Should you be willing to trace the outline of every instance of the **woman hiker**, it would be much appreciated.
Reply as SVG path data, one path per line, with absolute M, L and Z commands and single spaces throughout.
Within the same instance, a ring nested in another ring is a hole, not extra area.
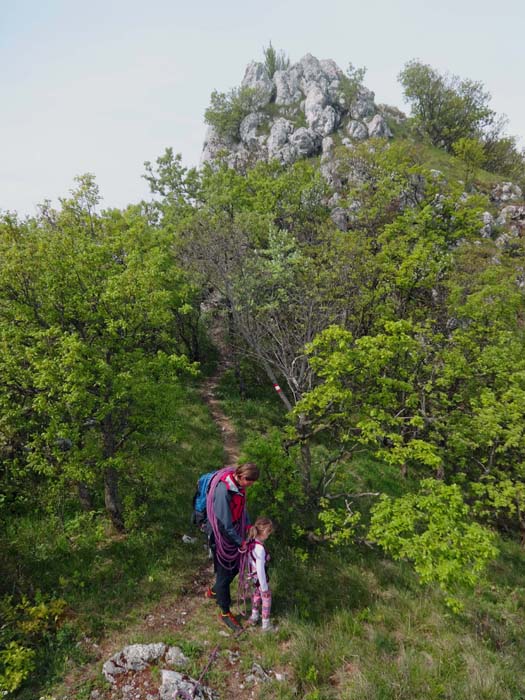
M 212 551 L 216 579 L 214 585 L 206 593 L 207 597 L 214 598 L 220 609 L 219 619 L 232 630 L 239 631 L 243 627 L 231 611 L 231 602 L 230 585 L 239 571 L 240 556 L 246 553 L 246 532 L 249 521 L 246 509 L 246 489 L 259 479 L 259 470 L 256 464 L 248 462 L 235 467 L 225 467 L 216 473 L 211 482 L 206 501 L 206 508 L 208 520 L 207 529 L 210 547 Z

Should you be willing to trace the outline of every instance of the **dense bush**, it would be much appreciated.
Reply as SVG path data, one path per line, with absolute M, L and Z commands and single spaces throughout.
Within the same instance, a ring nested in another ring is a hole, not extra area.
M 115 527 L 123 531 L 126 522 L 118 483 L 125 478 L 142 492 L 141 477 L 132 473 L 130 458 L 160 421 L 163 396 L 174 388 L 181 373 L 195 373 L 176 338 L 177 318 L 191 311 L 192 292 L 181 271 L 174 264 L 169 236 L 150 227 L 138 211 L 97 213 L 98 189 L 90 176 L 79 179 L 79 187 L 70 200 L 63 200 L 59 212 L 46 207 L 38 218 L 22 222 L 7 215 L 0 222 L 0 344 L 3 350 L 0 362 L 2 429 L 0 474 L 5 510 L 16 509 L 22 497 L 39 508 L 60 509 L 71 492 L 77 492 L 81 507 L 92 511 L 103 500 Z
M 447 602 L 454 609 L 458 609 L 459 604 L 453 593 L 460 586 L 477 584 L 488 563 L 497 555 L 493 533 L 473 521 L 469 515 L 469 507 L 465 504 L 458 485 L 446 485 L 439 481 L 428 479 L 422 481 L 420 491 L 416 494 L 410 494 L 394 500 L 385 495 L 373 510 L 369 539 L 377 542 L 396 559 L 408 559 L 414 562 L 415 569 L 423 583 L 437 582 L 447 595 Z
M 34 670 L 37 647 L 43 644 L 45 636 L 55 632 L 66 610 L 66 601 L 56 598 L 48 598 L 38 594 L 36 599 L 32 601 L 24 596 L 17 602 L 10 596 L 4 596 L 0 601 L 0 619 L 2 623 L 0 627 L 0 695 L 16 691 Z
M 258 91 L 254 88 L 243 87 L 238 89 L 236 87 L 227 93 L 222 93 L 215 90 L 211 95 L 211 103 L 205 112 L 205 121 L 214 128 L 219 136 L 226 140 L 230 140 L 236 142 L 240 140 L 240 126 L 243 119 L 257 108 L 259 101 Z
M 454 75 L 441 74 L 435 69 L 416 60 L 412 60 L 406 64 L 399 76 L 406 100 L 410 103 L 417 133 L 429 139 L 432 144 L 445 149 L 450 152 L 456 152 L 458 143 L 478 143 L 478 147 L 471 145 L 470 152 L 475 148 L 482 149 L 482 154 L 476 156 L 477 167 L 483 165 L 487 170 L 522 182 L 525 175 L 525 165 L 524 154 L 519 150 L 516 137 L 505 135 L 506 118 L 502 116 L 498 117 L 490 106 L 490 96 L 481 82 L 460 78 Z

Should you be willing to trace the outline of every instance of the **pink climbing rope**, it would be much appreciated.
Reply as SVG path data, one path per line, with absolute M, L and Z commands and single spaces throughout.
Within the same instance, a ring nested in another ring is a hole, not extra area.
M 250 558 L 252 555 L 254 540 L 246 541 L 246 551 L 240 554 L 238 581 L 238 604 L 243 614 L 246 614 L 246 602 L 251 596 L 250 567 Z
M 220 565 L 227 569 L 234 569 L 237 564 L 239 565 L 237 597 L 239 607 L 244 614 L 246 613 L 246 601 L 249 596 L 249 548 L 247 543 L 245 552 L 240 552 L 238 546 L 222 534 L 213 508 L 215 490 L 223 475 L 233 473 L 235 469 L 229 466 L 218 471 L 212 478 L 208 492 L 206 502 L 207 517 L 215 539 L 216 555 Z M 241 540 L 245 541 L 247 524 L 246 509 L 244 507 L 241 519 L 233 525 Z
M 239 560 L 239 553 L 238 546 L 222 534 L 214 510 L 214 498 L 215 490 L 222 476 L 235 472 L 234 467 L 228 466 L 216 472 L 211 481 L 207 496 L 206 503 L 207 517 L 215 539 L 216 555 L 219 562 L 225 569 L 233 569 Z M 246 508 L 244 508 L 241 519 L 233 525 L 241 540 L 244 540 L 246 528 Z

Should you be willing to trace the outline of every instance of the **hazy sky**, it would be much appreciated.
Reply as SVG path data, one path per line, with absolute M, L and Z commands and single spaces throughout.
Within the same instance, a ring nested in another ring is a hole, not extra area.
M 376 101 L 404 107 L 397 75 L 405 62 L 415 57 L 441 70 L 482 81 L 493 96 L 492 107 L 510 118 L 509 133 L 525 137 L 525 2 L 521 0 L 440 0 L 429 4 L 421 0 L 332 0 L 325 2 L 302 0 L 227 1 L 131 0 L 0 0 L 0 55 L 1 77 L 0 139 L 0 208 L 34 215 L 37 202 L 67 195 L 76 174 L 95 173 L 106 206 L 122 206 L 148 196 L 147 186 L 142 177 L 144 160 L 153 160 L 169 146 L 181 154 L 186 165 L 198 164 L 205 129 L 203 115 L 213 88 L 224 92 L 240 84 L 248 61 L 262 57 L 262 48 L 271 41 L 275 48 L 284 49 L 294 63 L 308 52 L 319 58 L 333 58 L 343 70 L 350 63 L 368 68 L 364 83 L 376 93 Z

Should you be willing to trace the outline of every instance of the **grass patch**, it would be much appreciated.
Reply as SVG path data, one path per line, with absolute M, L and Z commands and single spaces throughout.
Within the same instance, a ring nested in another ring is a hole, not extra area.
M 445 607 L 438 591 L 431 588 L 420 589 L 414 574 L 407 565 L 384 560 L 374 552 L 347 552 L 343 555 L 330 550 L 315 555 L 304 567 L 290 565 L 291 555 L 279 560 L 275 593 L 276 608 L 284 618 L 288 636 L 286 659 L 294 671 L 286 689 L 270 687 L 266 698 L 286 697 L 296 687 L 299 697 L 336 698 L 432 699 L 457 698 L 463 700 L 486 699 L 517 700 L 523 696 L 525 681 L 521 668 L 524 643 L 517 632 L 525 620 L 520 594 L 515 595 L 489 581 L 483 589 L 463 595 L 466 611 L 462 616 L 455 616 Z M 269 660 L 275 662 L 275 657 L 266 651 Z
M 215 395 L 221 400 L 221 405 L 224 411 L 233 421 L 241 445 L 252 434 L 264 434 L 273 427 L 285 425 L 286 415 L 284 407 L 272 386 L 267 379 L 261 377 L 248 367 L 245 371 L 245 397 L 241 396 L 238 383 L 233 370 L 228 370 L 222 377 Z
M 451 181 L 456 180 L 464 180 L 465 174 L 465 169 L 460 160 L 443 150 L 433 146 L 418 142 L 416 146 L 421 163 L 427 168 L 441 171 L 447 180 Z M 483 192 L 491 191 L 492 187 L 505 179 L 498 175 L 479 168 L 475 173 L 474 178 L 474 185 Z

